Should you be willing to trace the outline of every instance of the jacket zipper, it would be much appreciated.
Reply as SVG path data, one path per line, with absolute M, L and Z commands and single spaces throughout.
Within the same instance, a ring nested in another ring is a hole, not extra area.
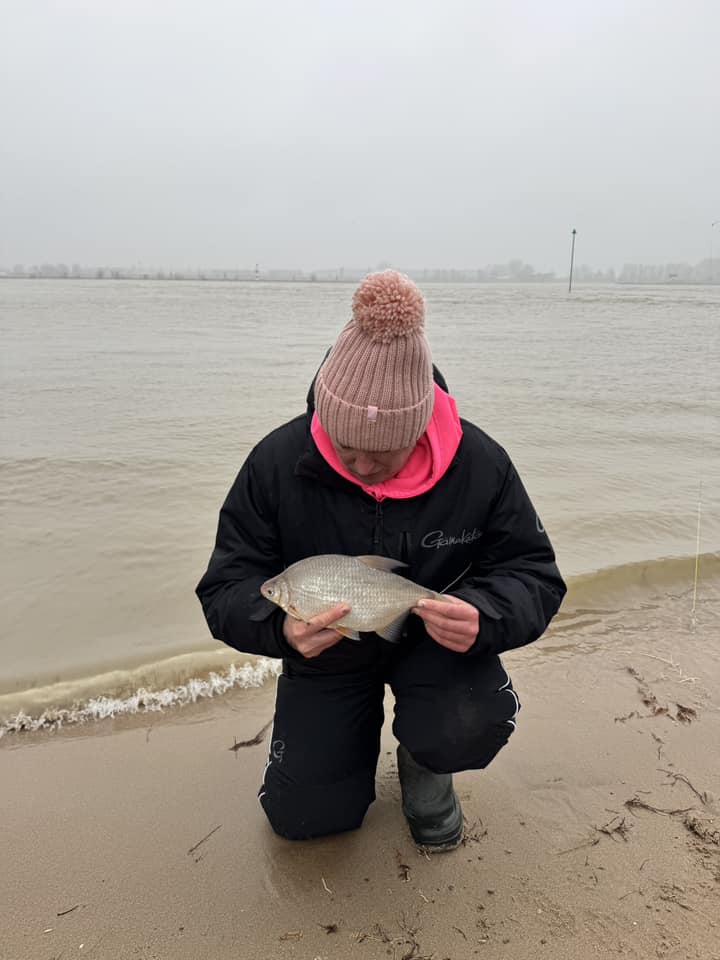
M 409 531 L 405 531 L 401 533 L 400 542 L 400 560 L 406 564 L 410 565 L 410 556 L 412 540 L 411 535 Z
M 383 526 L 383 516 L 381 503 L 377 500 L 375 507 L 375 518 L 373 540 L 373 546 L 376 552 L 376 553 L 382 542 Z

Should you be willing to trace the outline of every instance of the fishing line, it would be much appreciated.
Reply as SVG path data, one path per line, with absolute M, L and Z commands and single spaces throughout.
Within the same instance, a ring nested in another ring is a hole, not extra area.
M 696 609 L 697 605 L 697 596 L 699 576 L 699 565 L 701 538 L 702 510 L 706 460 L 708 408 L 707 398 L 708 390 L 708 371 L 711 339 L 711 335 L 709 331 L 705 344 L 705 351 L 703 369 L 703 423 L 701 433 L 700 478 L 697 508 L 696 537 L 696 546 L 693 585 L 692 607 L 690 613 L 691 624 L 694 629 L 697 625 Z M 708 318 L 712 325 L 712 303 L 708 303 Z M 712 301 L 712 289 L 709 296 Z
M 696 546 L 692 605 L 690 613 L 691 621 L 693 628 L 697 625 L 696 610 L 697 592 L 699 569 L 699 561 L 701 537 L 701 523 L 702 505 L 703 479 L 701 476 L 697 513 Z

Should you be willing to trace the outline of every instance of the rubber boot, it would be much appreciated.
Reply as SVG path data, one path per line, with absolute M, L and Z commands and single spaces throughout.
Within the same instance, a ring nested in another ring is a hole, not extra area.
M 448 774 L 437 774 L 418 764 L 404 746 L 399 745 L 397 750 L 398 770 L 402 795 L 402 808 L 415 842 L 433 852 L 437 852 L 455 849 L 462 842 L 463 834 L 463 816 L 461 806 L 453 787 L 452 776 Z

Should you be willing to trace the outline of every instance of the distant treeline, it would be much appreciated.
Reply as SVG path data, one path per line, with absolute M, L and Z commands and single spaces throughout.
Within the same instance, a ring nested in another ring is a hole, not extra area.
M 264 269 L 259 265 L 252 269 L 205 269 L 165 270 L 136 267 L 84 266 L 79 264 L 47 263 L 29 266 L 18 264 L 11 268 L 0 267 L 0 278 L 35 279 L 111 279 L 195 281 L 358 282 L 369 272 L 391 268 L 391 263 L 383 262 L 375 266 L 362 269 L 343 267 L 310 271 L 286 269 Z M 584 264 L 574 267 L 573 280 L 578 283 L 628 283 L 632 284 L 693 283 L 699 284 L 720 283 L 720 264 L 717 259 L 706 259 L 694 265 L 686 262 L 651 265 L 625 263 L 619 273 L 612 267 L 602 271 Z M 567 280 L 567 276 L 557 275 L 553 272 L 536 272 L 532 266 L 520 260 L 475 269 L 401 269 L 420 282 L 470 283 L 495 282 L 547 282 Z

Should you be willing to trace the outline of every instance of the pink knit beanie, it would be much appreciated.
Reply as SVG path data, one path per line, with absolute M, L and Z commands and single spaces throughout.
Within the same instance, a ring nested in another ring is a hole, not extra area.
M 431 354 L 424 332 L 424 300 L 415 284 L 405 275 L 388 270 L 367 276 L 354 293 L 352 308 L 352 318 L 342 330 L 331 352 L 318 373 L 315 384 L 316 411 L 321 424 L 332 440 L 346 447 L 373 452 L 397 450 L 414 445 L 423 434 L 432 414 L 434 395 Z

